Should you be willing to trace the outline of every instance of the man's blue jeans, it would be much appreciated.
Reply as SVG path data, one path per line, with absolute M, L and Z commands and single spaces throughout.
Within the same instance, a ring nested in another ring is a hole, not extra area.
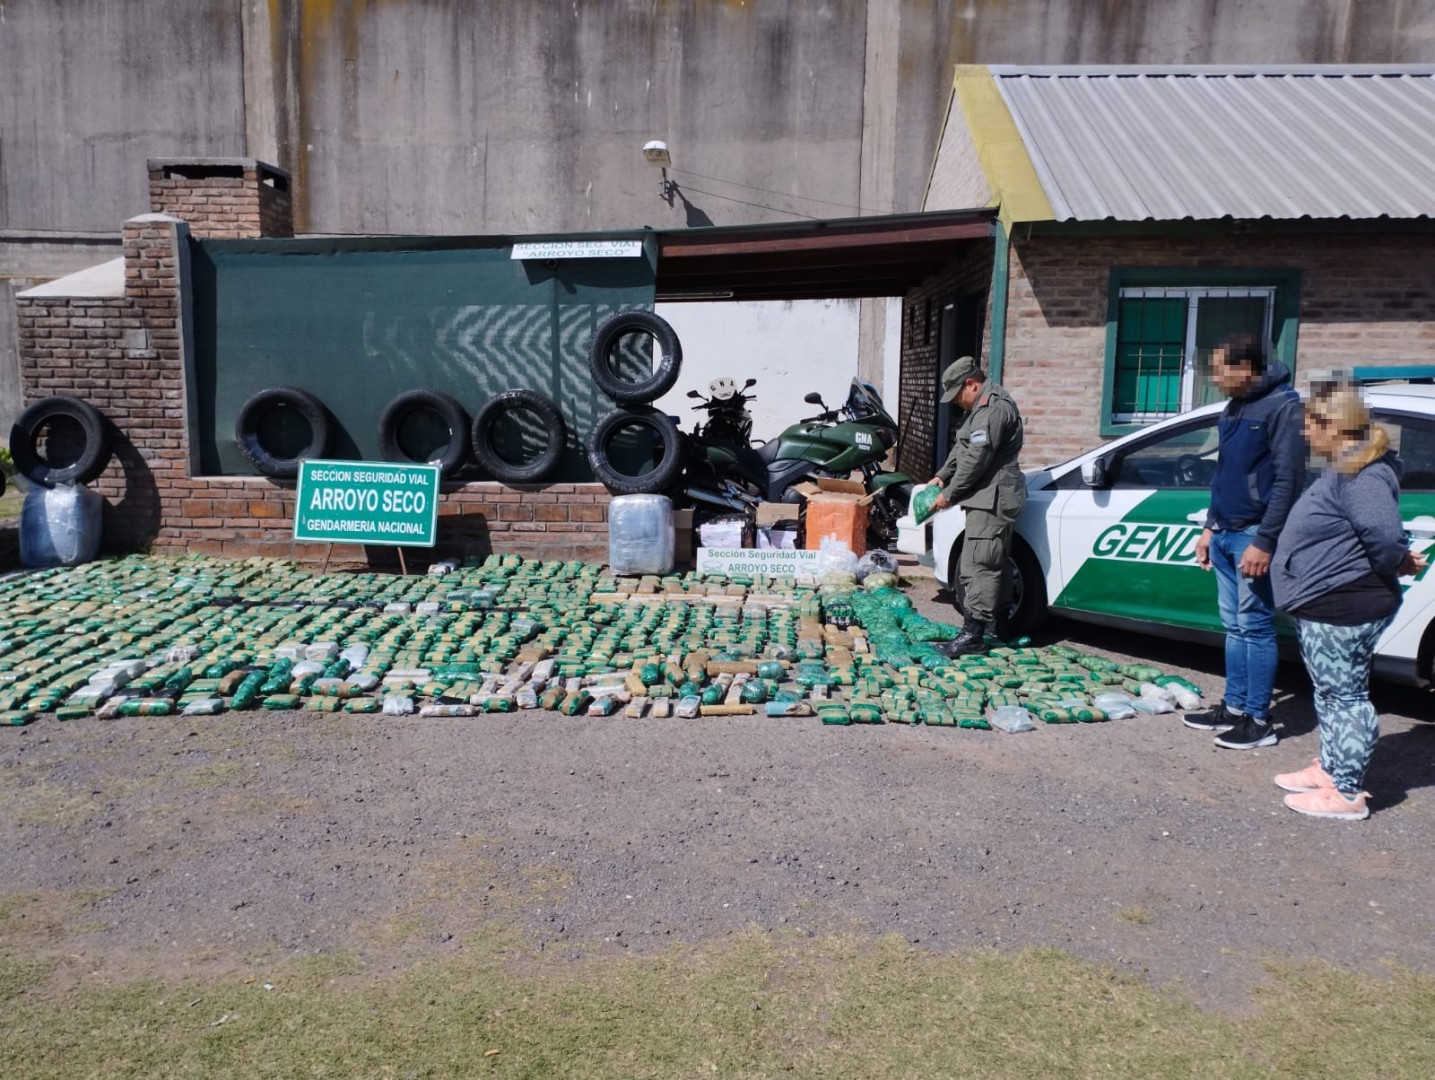
M 1247 578 L 1237 569 L 1243 554 L 1255 537 L 1255 526 L 1245 530 L 1223 530 L 1212 533 L 1209 556 L 1217 578 L 1219 614 L 1226 631 L 1225 659 L 1226 679 L 1224 702 L 1230 711 L 1250 715 L 1255 721 L 1268 722 L 1273 685 L 1278 659 L 1274 622 L 1274 602 L 1269 574 L 1256 579 Z

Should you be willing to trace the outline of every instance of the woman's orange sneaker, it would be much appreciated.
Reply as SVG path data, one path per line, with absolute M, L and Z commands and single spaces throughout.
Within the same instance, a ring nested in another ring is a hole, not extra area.
M 1335 785 L 1333 780 L 1320 764 L 1318 756 L 1312 760 L 1311 766 L 1297 772 L 1275 775 L 1274 780 L 1276 785 L 1286 791 L 1298 793 L 1327 788 L 1334 789 Z
M 1317 789 L 1285 796 L 1284 805 L 1297 812 L 1309 816 L 1345 820 L 1362 820 L 1368 818 L 1367 793 L 1360 792 L 1350 799 L 1333 787 Z

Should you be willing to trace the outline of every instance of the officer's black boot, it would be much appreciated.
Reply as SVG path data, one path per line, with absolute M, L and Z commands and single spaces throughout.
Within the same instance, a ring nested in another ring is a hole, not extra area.
M 950 658 L 956 658 L 960 656 L 986 652 L 986 646 L 984 640 L 988 625 L 983 621 L 968 617 L 965 621 L 960 635 L 954 640 L 936 645 L 937 650 Z

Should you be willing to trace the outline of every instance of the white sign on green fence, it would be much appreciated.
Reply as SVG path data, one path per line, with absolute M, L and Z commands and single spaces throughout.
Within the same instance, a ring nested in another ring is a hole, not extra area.
M 298 541 L 429 547 L 435 546 L 441 469 L 435 465 L 316 460 L 301 461 L 297 488 L 293 538 Z

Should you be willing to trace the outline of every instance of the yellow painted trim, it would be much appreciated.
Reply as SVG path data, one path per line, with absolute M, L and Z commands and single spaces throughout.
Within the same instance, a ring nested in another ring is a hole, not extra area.
M 1055 215 L 1015 123 L 988 67 L 981 65 L 957 65 L 954 76 L 954 99 L 961 109 L 989 187 L 993 193 L 993 204 L 999 205 L 999 217 L 1009 232 L 1013 223 L 1054 220 Z

